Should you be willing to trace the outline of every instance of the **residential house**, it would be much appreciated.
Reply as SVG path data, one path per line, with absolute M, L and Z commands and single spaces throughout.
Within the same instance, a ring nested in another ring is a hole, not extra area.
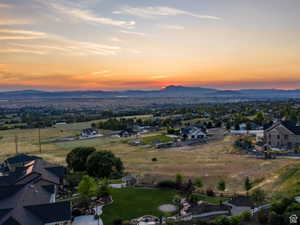
M 63 179 L 66 171 L 64 167 L 49 163 L 38 157 L 25 155 L 17 155 L 14 157 L 8 158 L 0 167 L 6 171 L 0 178 L 0 225 L 71 225 L 71 207 L 70 202 L 56 202 L 56 196 L 59 189 L 63 184 Z
M 180 133 L 182 137 L 185 141 L 187 139 L 189 140 L 202 139 L 206 137 L 207 136 L 204 132 L 202 128 L 197 126 L 188 126 L 190 127 L 182 128 L 180 131 Z
M 266 127 L 265 126 L 264 135 L 264 140 L 267 145 L 271 148 L 284 149 L 292 149 L 298 147 L 300 147 L 300 127 L 296 122 L 290 121 L 278 121 L 273 124 Z
M 97 135 L 98 133 L 98 131 L 96 129 L 92 128 L 86 128 L 82 130 L 80 136 L 83 137 L 92 137 Z

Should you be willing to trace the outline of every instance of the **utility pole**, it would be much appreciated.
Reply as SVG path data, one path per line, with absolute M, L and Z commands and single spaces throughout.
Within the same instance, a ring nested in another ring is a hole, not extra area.
M 42 152 L 41 141 L 40 126 L 38 129 L 38 138 L 39 150 L 40 154 Z
M 18 137 L 16 133 L 15 138 L 15 149 L 17 155 L 18 153 Z

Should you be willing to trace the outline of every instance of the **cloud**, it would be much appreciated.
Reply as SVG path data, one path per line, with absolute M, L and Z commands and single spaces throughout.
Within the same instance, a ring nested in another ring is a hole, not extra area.
M 0 4 L 0 8 L 12 8 L 12 5 L 1 3 Z
M 221 18 L 219 17 L 207 15 L 198 14 L 191 12 L 165 6 L 161 6 L 159 7 L 146 7 L 142 8 L 132 7 L 124 7 L 117 11 L 112 12 L 115 14 L 123 14 L 128 15 L 135 16 L 147 19 L 154 19 L 159 17 L 170 16 L 186 15 L 201 19 L 220 20 Z
M 110 18 L 104 17 L 100 17 L 96 15 L 92 12 L 88 10 L 79 8 L 74 5 L 72 6 L 68 6 L 55 3 L 50 3 L 48 2 L 47 4 L 57 11 L 61 13 L 78 19 L 85 22 L 96 24 L 102 24 L 116 26 L 126 28 L 133 28 L 135 24 L 135 21 L 129 21 L 117 20 Z
M 149 77 L 152 79 L 161 79 L 168 78 L 168 76 L 162 75 L 156 75 L 154 76 Z
M 184 26 L 178 25 L 169 25 L 165 24 L 167 25 L 159 25 L 159 27 L 163 29 L 178 30 L 184 30 L 185 29 Z
M 28 53 L 41 55 L 45 55 L 47 53 L 43 51 L 33 50 L 24 49 L 16 48 L 8 48 L 6 49 L 0 49 L 0 53 Z
M 25 54 L 25 52 L 34 54 L 38 54 L 40 50 L 43 54 L 58 53 L 63 55 L 78 56 L 91 55 L 95 55 L 110 56 L 115 55 L 122 49 L 118 46 L 114 46 L 101 44 L 90 42 L 76 41 L 64 38 L 60 36 L 48 34 L 48 39 L 52 41 L 47 44 L 32 44 L 14 43 L 10 43 L 11 46 L 17 46 L 17 49 L 23 49 Z M 1 40 L 1 35 L 0 38 Z
M 112 37 L 110 40 L 114 42 L 122 42 L 122 40 L 116 37 Z
M 98 71 L 90 73 L 93 75 L 103 75 L 108 74 L 111 72 L 108 70 L 101 70 L 103 71 Z
M 137 32 L 124 30 L 122 30 L 119 32 L 126 34 L 140 36 L 146 36 L 146 34 L 141 32 Z
M 32 24 L 32 21 L 24 19 L 0 19 L 0 25 L 21 25 Z
M 0 40 L 31 40 L 45 38 L 47 37 L 47 34 L 43 32 L 32 31 L 26 30 L 20 30 L 4 29 L 0 29 Z

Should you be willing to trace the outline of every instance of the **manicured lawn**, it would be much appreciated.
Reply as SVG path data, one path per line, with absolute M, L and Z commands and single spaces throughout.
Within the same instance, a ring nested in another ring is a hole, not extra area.
M 163 143 L 173 141 L 173 138 L 163 135 L 158 135 L 156 136 L 152 136 L 144 137 L 142 143 L 143 141 L 143 144 L 149 145 L 153 145 L 157 143 Z
M 212 197 L 204 195 L 197 195 L 198 199 L 199 202 L 200 200 L 215 204 L 221 203 L 220 202 L 220 201 L 224 202 L 229 200 L 229 198 L 223 197 Z
M 163 204 L 172 203 L 172 200 L 175 194 L 175 192 L 171 190 L 144 189 L 128 188 L 123 188 L 121 189 L 111 189 L 112 196 L 114 201 L 112 204 L 107 206 L 103 208 L 103 213 L 101 217 L 103 221 L 104 225 L 112 225 L 114 220 L 120 218 L 124 220 L 128 220 L 139 217 L 145 215 L 152 215 L 159 216 L 164 214 L 158 210 L 158 207 Z

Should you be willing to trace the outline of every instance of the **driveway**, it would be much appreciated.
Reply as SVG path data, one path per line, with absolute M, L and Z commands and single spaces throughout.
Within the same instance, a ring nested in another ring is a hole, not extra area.
M 72 225 L 103 225 L 103 222 L 101 218 L 100 218 L 97 220 L 94 219 L 94 215 L 84 215 L 86 216 L 81 216 L 75 217 L 73 222 Z M 99 206 L 95 208 L 96 214 L 101 215 L 102 213 L 102 207 L 104 206 Z
M 232 215 L 237 215 L 244 211 L 251 210 L 251 208 L 249 207 L 242 207 L 236 206 L 227 202 L 226 202 L 222 204 L 229 206 L 233 207 L 232 208 L 231 211 Z
M 94 215 L 84 215 L 86 216 L 81 216 L 75 217 L 74 221 L 73 221 L 72 225 L 103 225 L 103 223 L 100 217 L 99 220 L 99 221 L 94 219 Z

